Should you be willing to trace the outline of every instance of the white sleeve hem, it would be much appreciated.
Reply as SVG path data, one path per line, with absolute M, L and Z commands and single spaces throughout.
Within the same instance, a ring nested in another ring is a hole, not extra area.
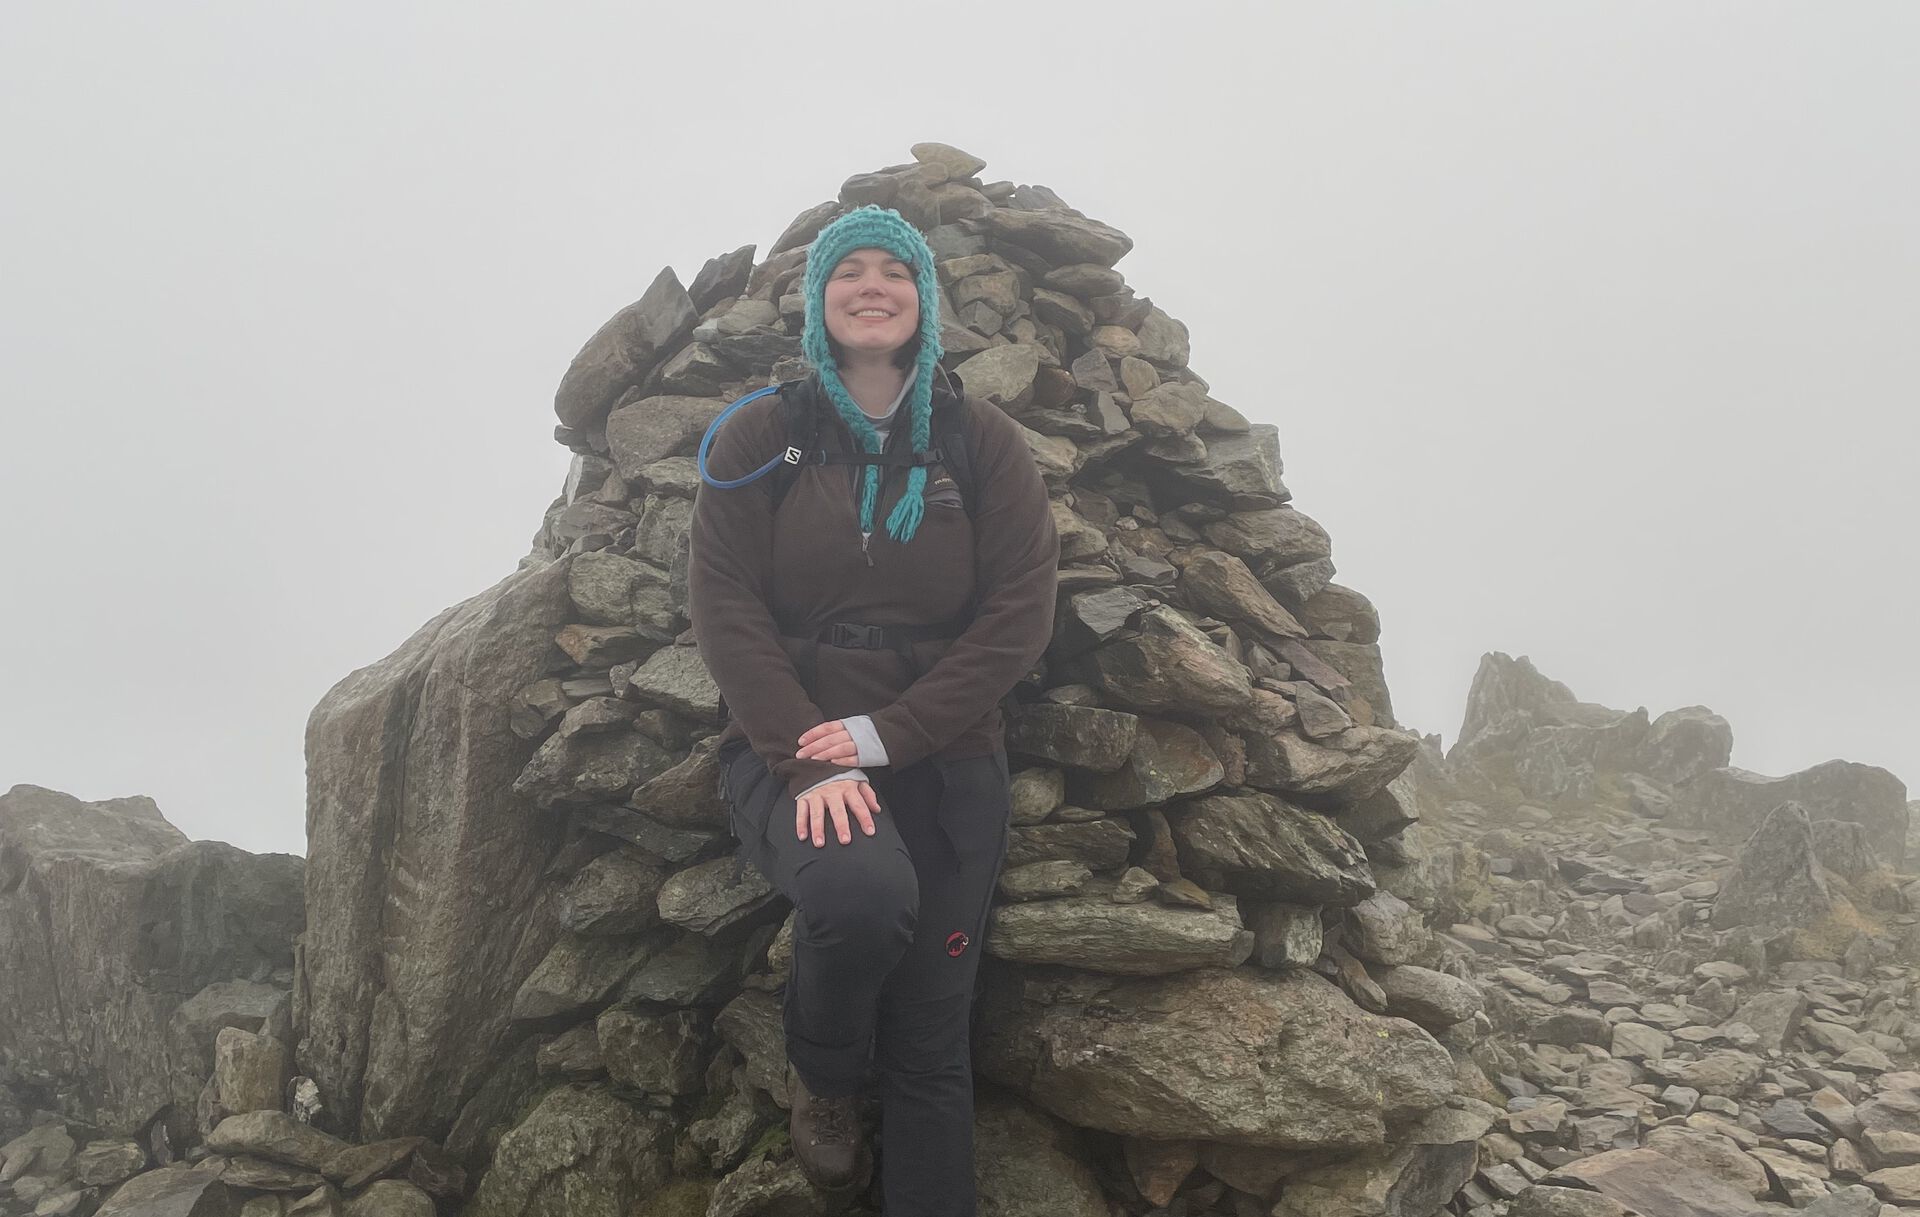
M 890 764 L 885 748 L 869 715 L 859 715 L 840 719 L 842 726 L 849 732 L 857 747 L 857 763 L 861 766 L 884 766 Z

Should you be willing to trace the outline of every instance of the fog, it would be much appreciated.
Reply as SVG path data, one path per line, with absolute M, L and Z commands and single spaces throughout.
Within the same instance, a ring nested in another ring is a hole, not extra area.
M 1920 780 L 1914 410 L 1920 379 L 1919 9 L 1907 4 L 907 5 L 543 6 L 514 13 L 464 6 L 30 3 L 0 13 L 0 120 L 8 177 L 0 198 L 0 691 L 0 789 L 25 781 L 92 798 L 148 793 L 184 831 L 257 849 L 303 850 L 304 719 L 333 681 L 391 651 L 430 616 L 512 572 L 560 485 L 568 454 L 551 440 L 553 387 L 585 338 L 670 263 L 687 282 L 708 256 L 776 236 L 794 214 L 931 138 L 986 158 L 985 179 L 1042 183 L 1137 241 L 1119 269 L 1193 333 L 1193 364 L 1223 402 L 1278 428 L 1294 502 L 1333 534 L 1339 578 L 1377 603 L 1397 717 L 1451 741 L 1480 654 L 1521 653 L 1588 700 L 1660 710 L 1703 702 L 1733 722 L 1735 765 L 1778 774 L 1840 756 Z

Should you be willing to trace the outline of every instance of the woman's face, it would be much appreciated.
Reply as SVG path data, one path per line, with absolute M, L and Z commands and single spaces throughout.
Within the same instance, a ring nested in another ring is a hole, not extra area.
M 910 266 L 885 250 L 860 249 L 844 257 L 831 272 L 824 290 L 824 322 L 828 335 L 846 351 L 877 355 L 889 354 L 909 342 L 918 330 L 920 316 L 917 286 Z

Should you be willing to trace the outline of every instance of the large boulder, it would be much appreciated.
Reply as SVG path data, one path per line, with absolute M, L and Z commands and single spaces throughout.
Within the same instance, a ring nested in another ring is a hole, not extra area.
M 1741 847 L 1763 818 L 1785 801 L 1801 804 L 1809 820 L 1851 820 L 1864 825 L 1876 857 L 1896 871 L 1904 866 L 1909 819 L 1906 788 L 1900 780 L 1883 768 L 1835 759 L 1783 777 L 1769 777 L 1732 767 L 1713 769 L 1699 775 L 1676 790 L 1670 823 L 1706 830 L 1724 849 Z
M 1125 1135 L 1163 1140 L 1193 1138 L 1294 1149 L 1356 1149 L 1384 1145 L 1392 1131 L 1406 1127 L 1444 1102 L 1454 1087 L 1452 1063 L 1445 1050 L 1414 1023 L 1365 1013 L 1329 982 L 1304 970 L 1262 975 L 1243 969 L 1208 969 L 1167 977 L 1117 979 L 1046 970 L 994 969 L 975 1021 L 980 1030 L 979 1069 L 1069 1122 Z
M 1833 913 L 1838 900 L 1828 885 L 1817 856 L 1812 828 L 1806 809 L 1796 802 L 1785 802 L 1766 815 L 1741 850 L 1733 869 L 1722 882 L 1713 906 L 1712 921 L 1716 928 L 1729 929 L 1748 925 L 1764 933 L 1812 927 Z
M 302 930 L 301 859 L 288 854 L 250 854 L 220 842 L 188 842 L 147 797 L 88 802 L 37 786 L 19 785 L 0 797 L 0 1072 L 34 1101 L 115 1134 L 133 1134 L 171 1107 L 173 1135 L 191 1138 L 194 1103 L 214 1063 L 214 1039 L 220 1027 L 250 1020 L 201 1020 L 190 1013 L 197 995 L 240 976 L 290 976 L 294 937 Z
M 1765 1211 L 1743 1191 L 1705 1172 L 1683 1164 L 1652 1149 L 1614 1149 L 1571 1163 L 1544 1181 L 1550 1184 L 1557 1183 L 1592 1189 L 1636 1212 L 1667 1217 L 1758 1217 Z
M 443 1135 L 503 1049 L 516 990 L 551 949 L 559 929 L 543 878 L 561 840 L 560 826 L 511 791 L 536 744 L 511 730 L 508 712 L 519 690 L 549 675 L 554 636 L 571 618 L 566 561 L 524 569 L 433 619 L 390 656 L 342 679 L 315 708 L 307 727 L 309 865 L 297 1061 L 318 1082 L 342 1131 L 373 1139 L 405 1134 Z
M 1491 1126 L 1495 1110 L 1483 1103 L 1458 1099 L 1460 1105 L 1438 1108 L 1388 1146 L 1327 1166 L 1312 1168 L 1287 1179 L 1273 1217 L 1430 1217 L 1443 1207 L 1473 1175 L 1477 1164 L 1477 1141 Z
M 1076 1155 L 1073 1131 L 1027 1104 L 993 1091 L 982 1091 L 976 1105 L 975 1130 L 976 1183 L 981 1217 L 1107 1217 L 1109 1211 L 1093 1173 Z
M 466 1210 L 467 1217 L 628 1217 L 640 1200 L 661 1187 L 667 1178 L 670 1149 L 670 1123 L 665 1113 L 641 1111 L 600 1089 L 562 1087 L 547 1094 L 527 1117 L 501 1139 L 491 1165 Z

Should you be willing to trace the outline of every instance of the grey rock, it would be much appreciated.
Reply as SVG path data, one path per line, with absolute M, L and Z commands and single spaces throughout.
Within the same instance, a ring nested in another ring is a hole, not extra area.
M 91 1143 L 72 1157 L 71 1172 L 74 1180 L 89 1187 L 111 1187 L 146 1169 L 149 1155 L 137 1142 L 130 1140 L 104 1140 Z
M 1016 826 L 1040 823 L 1049 817 L 1065 801 L 1066 781 L 1062 770 L 1046 767 L 1036 767 L 1013 774 L 1011 779 L 1012 821 Z
M 344 1207 L 344 1217 L 434 1217 L 436 1210 L 432 1197 L 410 1182 L 394 1179 L 382 1179 L 370 1184 L 359 1194 L 348 1199 Z M 290 1210 L 287 1217 L 294 1217 Z
M 1206 398 L 1204 392 L 1191 385 L 1169 383 L 1158 385 L 1134 400 L 1131 415 L 1134 426 L 1150 438 L 1190 435 L 1206 413 Z
M 1168 816 L 1183 872 L 1207 888 L 1255 898 L 1281 900 L 1300 904 L 1352 906 L 1375 891 L 1363 849 L 1329 818 L 1260 792 L 1206 796 L 1171 810 Z
M 223 1158 L 210 1158 L 205 1161 L 210 1167 L 217 1163 L 222 1181 L 234 1188 L 283 1192 L 307 1192 L 324 1185 L 325 1181 L 316 1171 L 251 1155 L 236 1155 Z
M 1731 1138 L 1703 1127 L 1680 1124 L 1655 1128 L 1646 1135 L 1646 1146 L 1684 1165 L 1712 1176 L 1750 1197 L 1762 1198 L 1772 1190 L 1772 1184 L 1765 1167 L 1749 1155 Z
M 501 711 L 523 687 L 545 675 L 551 640 L 572 613 L 565 561 L 525 570 L 434 619 L 394 654 L 345 678 L 320 702 L 307 726 L 309 853 L 298 1060 L 318 1083 L 341 1127 L 364 1139 L 444 1130 L 495 1062 L 494 1047 L 507 1027 L 514 993 L 549 950 L 559 931 L 546 894 L 544 871 L 563 830 L 552 817 L 531 816 L 510 788 L 535 748 L 513 732 Z M 381 1079 L 369 1106 L 368 1078 Z
M 606 1064 L 600 1050 L 596 1024 L 583 1022 L 540 1046 L 535 1057 L 541 1075 L 556 1075 L 568 1081 L 589 1082 L 606 1075 Z
M 610 318 L 586 343 L 569 366 L 555 394 L 555 412 L 564 427 L 589 430 L 605 417 L 623 392 L 640 382 L 656 361 L 690 334 L 698 319 L 694 305 L 671 269 L 663 269 L 640 299 Z
M 103 1202 L 94 1217 L 232 1217 L 239 1212 L 239 1202 L 217 1173 L 182 1165 L 175 1165 L 138 1175 L 124 1183 Z
M 1226 775 L 1221 763 L 1200 733 L 1183 725 L 1150 718 L 1141 718 L 1133 747 L 1120 767 L 1109 773 L 1074 773 L 1068 784 L 1075 803 L 1111 810 L 1129 810 L 1161 804 L 1183 796 L 1204 792 L 1219 784 Z
M 277 1110 L 242 1113 L 225 1118 L 207 1137 L 206 1147 L 213 1152 L 228 1155 L 250 1155 L 318 1172 L 337 1154 L 347 1148 L 347 1143 Z
M 719 302 L 739 295 L 745 290 L 753 265 L 755 246 L 749 244 L 707 261 L 687 289 L 693 308 L 703 314 Z
M 1482 1011 L 1483 1001 L 1479 988 L 1472 982 L 1413 964 L 1382 969 L 1377 979 L 1386 998 L 1388 1014 L 1405 1018 L 1431 1029 L 1444 1028 L 1469 1020 Z
M 1079 654 L 1119 634 L 1147 604 L 1135 591 L 1124 587 L 1108 587 L 1079 592 L 1066 597 L 1056 618 L 1055 637 L 1049 652 L 1058 658 Z
M 1111 226 L 1073 214 L 1051 211 L 1024 211 L 997 207 L 982 218 L 989 234 L 1032 251 L 1056 266 L 1084 263 L 1109 268 L 1133 247 L 1131 239 Z
M 674 1096 L 692 1094 L 702 1089 L 706 1018 L 686 1009 L 659 1014 L 616 1006 L 600 1014 L 595 1025 L 602 1058 L 614 1080 L 645 1094 Z
M 997 970 L 991 973 L 977 1026 L 981 1029 L 980 1069 L 993 1080 L 1018 1088 L 1052 1113 L 1072 1123 L 1126 1135 L 1168 1140 L 1192 1137 L 1289 1148 L 1358 1148 L 1385 1143 L 1390 1129 L 1403 1128 L 1442 1103 L 1453 1087 L 1451 1062 L 1442 1048 L 1411 1023 L 1366 1014 L 1326 981 L 1304 970 L 1263 974 L 1241 969 L 1204 969 L 1165 978 L 1099 978 L 1066 974 L 1021 982 Z M 1229 1071 L 1218 1067 L 1228 1059 L 1244 1065 Z
M 1040 364 L 1038 348 L 1023 344 L 1012 344 L 988 349 L 970 357 L 953 370 L 968 392 L 1014 413 L 1031 399 Z
M 1190 358 L 1190 346 L 1187 329 L 1184 324 L 1171 317 L 1156 306 L 1149 310 L 1138 331 L 1142 357 L 1164 366 L 1185 367 Z
M 1350 908 L 1346 916 L 1346 944 L 1355 956 L 1368 963 L 1385 966 L 1411 965 L 1424 953 L 1428 937 L 1420 918 L 1407 903 L 1389 891 L 1376 890 Z
M 302 929 L 301 858 L 278 854 L 252 855 L 220 842 L 188 842 L 145 796 L 86 802 L 50 789 L 21 784 L 0 795 L 0 1056 L 21 1088 L 43 1094 L 61 1113 L 113 1134 L 133 1135 L 171 1105 L 176 1135 L 187 1135 L 197 1099 L 211 1069 L 218 1022 L 179 1017 L 197 994 L 212 985 L 291 966 L 293 938 Z
M 418 1150 L 427 1143 L 423 1137 L 401 1137 L 368 1144 L 348 1147 L 335 1154 L 322 1169 L 322 1175 L 351 1192 L 357 1191 L 373 1180 L 391 1175 L 407 1164 Z
M 1872 1189 L 1863 1185 L 1855 1184 L 1814 1200 L 1801 1211 L 1803 1217 L 1877 1217 L 1883 1211 L 1878 1198 Z
M 600 1090 L 563 1087 L 550 1092 L 526 1118 L 502 1138 L 491 1165 L 465 1212 L 471 1217 L 626 1217 L 640 1200 L 663 1185 L 667 1178 L 670 1125 L 664 1113 L 643 1113 Z
M 1278 902 L 1251 903 L 1244 910 L 1249 928 L 1255 933 L 1255 945 L 1252 959 L 1258 966 L 1270 969 L 1311 966 L 1321 953 L 1323 944 L 1323 928 L 1319 908 Z
M 619 475 L 630 483 L 638 483 L 647 467 L 662 459 L 691 451 L 726 405 L 717 398 L 664 394 L 628 400 L 611 411 L 606 424 L 608 446 Z
M 1077 660 L 1084 678 L 1122 705 L 1144 710 L 1175 710 L 1191 713 L 1229 714 L 1246 706 L 1252 699 L 1252 686 L 1246 669 L 1171 608 L 1159 607 L 1142 613 L 1138 636 L 1111 641 Z
M 255 1034 L 237 1027 L 224 1027 L 216 1034 L 213 1079 L 217 1103 L 225 1114 L 280 1108 L 291 1072 L 291 1058 L 286 1044 L 273 1036 Z
M 975 1172 L 980 1217 L 1107 1217 L 1109 1210 L 1093 1172 L 1088 1168 L 1074 1130 L 1018 1099 L 989 1090 L 978 1098 L 975 1117 Z
M 1811 820 L 1840 819 L 1865 824 L 1876 856 L 1897 871 L 1904 865 L 1908 818 L 1905 786 L 1892 774 L 1876 767 L 1836 759 L 1784 777 L 1768 777 L 1728 766 L 1699 774 L 1677 792 L 1671 822 L 1705 830 L 1724 848 L 1738 848 L 1772 810 L 1787 801 L 1799 802 Z
M 1305 601 L 1299 618 L 1315 635 L 1345 642 L 1362 643 L 1378 642 L 1380 635 L 1380 623 L 1377 611 L 1369 600 L 1359 592 L 1336 584 L 1330 584 Z
M 989 954 L 1017 962 L 1067 965 L 1090 971 L 1130 975 L 1153 975 L 1205 967 L 1233 967 L 1246 960 L 1253 947 L 1253 935 L 1243 927 L 1232 896 L 1217 896 L 1212 911 L 1164 907 L 1153 903 L 1121 904 L 1097 895 L 1004 905 L 994 910 L 986 948 Z
M 653 941 L 565 934 L 557 938 L 549 952 L 513 996 L 511 1010 L 514 1021 L 547 1021 L 574 1016 L 606 1004 L 621 984 L 653 953 Z
M 1109 870 L 1125 864 L 1135 833 L 1125 824 L 1113 819 L 1097 819 L 1083 822 L 1052 823 L 1011 829 L 1005 866 L 1009 869 L 1052 860 L 1078 862 L 1095 871 Z
M 1244 435 L 1215 435 L 1203 437 L 1204 458 L 1196 463 L 1159 467 L 1153 478 L 1168 495 L 1238 511 L 1252 511 L 1278 506 L 1290 496 L 1281 483 L 1277 431 L 1272 425 L 1257 424 Z
M 1367 725 L 1391 727 L 1395 725 L 1390 692 L 1385 679 L 1380 648 L 1376 643 L 1343 642 L 1309 638 L 1300 644 L 1349 682 L 1348 702 L 1351 709 L 1354 698 L 1363 699 L 1368 715 L 1361 720 Z
M 728 1045 L 743 1058 L 746 1077 L 754 1087 L 767 1094 L 781 1107 L 787 1107 L 786 1076 L 787 1062 L 780 1000 L 769 994 L 750 989 L 742 992 L 726 1005 L 715 1018 L 715 1029 Z
M 662 921 L 700 934 L 715 935 L 750 921 L 781 898 L 754 867 L 740 868 L 736 877 L 734 859 L 718 858 L 676 873 L 664 883 L 657 901 Z
M 558 919 L 563 927 L 583 936 L 623 936 L 637 934 L 659 924 L 657 897 L 667 875 L 648 855 L 621 847 L 589 861 L 559 893 Z
M 1652 722 L 1634 769 L 1670 786 L 1677 786 L 1701 775 L 1728 765 L 1732 747 L 1732 729 L 1725 719 L 1703 706 L 1689 706 L 1665 712 Z
M 834 1207 L 812 1187 L 793 1160 L 776 1161 L 768 1158 L 753 1158 L 719 1181 L 705 1210 L 706 1217 L 824 1217 Z M 864 1176 L 848 1189 L 855 1190 L 867 1182 Z
M 1112 772 L 1125 763 L 1136 742 L 1139 720 L 1134 714 L 1087 706 L 1035 703 L 1021 706 L 1011 717 L 1006 732 L 1007 748 L 1012 753 L 1054 763 L 1101 772 Z
M 1714 1177 L 1688 1167 L 1650 1149 L 1623 1149 L 1604 1152 L 1566 1165 L 1543 1182 L 1588 1187 L 1634 1210 L 1678 1217 L 1757 1217 L 1764 1212 L 1749 1196 Z
M 1197 605 L 1216 617 L 1248 627 L 1257 634 L 1273 637 L 1304 637 L 1308 631 L 1260 583 L 1242 560 L 1232 555 L 1210 550 L 1198 550 L 1187 555 L 1181 567 L 1186 589 Z
M 1083 862 L 1068 860 L 1056 860 L 1030 863 L 1003 870 L 998 882 L 998 889 L 1002 898 L 1011 901 L 1043 900 L 1080 894 L 1087 889 L 1092 879 L 1092 872 Z
M 696 720 L 717 721 L 719 717 L 719 692 L 696 648 L 673 646 L 656 651 L 629 679 L 629 696 L 645 704 L 657 705 Z
M 725 935 L 713 939 L 703 934 L 679 933 L 641 965 L 621 989 L 621 1001 L 683 1006 L 701 1005 L 723 1000 L 743 975 L 753 940 L 750 936 L 747 947 Z
M 1303 612 L 1304 605 L 1330 585 L 1338 569 L 1330 558 L 1321 558 L 1277 568 L 1261 578 L 1262 585 L 1282 603 Z
M 680 828 L 717 832 L 728 830 L 728 809 L 718 790 L 720 771 L 713 738 L 696 744 L 685 759 L 639 786 L 629 800 L 630 805 L 661 823 Z
M 1305 514 L 1291 507 L 1274 507 L 1232 513 L 1219 520 L 1202 524 L 1201 531 L 1208 542 L 1258 568 L 1285 567 L 1331 556 L 1331 540 L 1322 526 Z M 1372 641 L 1355 637 L 1352 641 Z
M 1379 791 L 1408 765 L 1419 744 L 1418 736 L 1388 728 L 1357 726 L 1318 742 L 1289 731 L 1248 739 L 1248 783 L 1280 792 L 1346 803 L 1357 802 Z
M 1721 929 L 1750 925 L 1765 932 L 1811 927 L 1834 912 L 1837 901 L 1827 884 L 1815 854 L 1811 825 L 1805 809 L 1795 802 L 1782 803 L 1764 818 L 1743 847 L 1733 869 L 1725 878 L 1713 906 L 1712 923 Z
M 650 738 L 631 730 L 556 732 L 543 742 L 511 784 L 512 793 L 544 809 L 620 800 L 670 767 L 673 758 Z
M 75 1155 L 75 1141 L 62 1123 L 50 1122 L 38 1125 L 0 1147 L 0 1184 L 16 1182 L 29 1174 L 57 1178 L 64 1177 Z
M 1280 1203 L 1273 1211 L 1276 1217 L 1334 1217 L 1338 1214 L 1376 1213 L 1386 1217 L 1426 1217 L 1437 1212 L 1475 1175 L 1477 1139 L 1489 1129 L 1495 1111 L 1485 1104 L 1464 1100 L 1461 1107 L 1441 1107 L 1397 1138 L 1391 1147 L 1367 1152 L 1333 1165 L 1312 1167 L 1287 1179 Z
M 1558 1187 L 1536 1184 L 1516 1198 L 1509 1211 L 1509 1217 L 1633 1217 L 1619 1202 L 1601 1193 L 1578 1187 Z

